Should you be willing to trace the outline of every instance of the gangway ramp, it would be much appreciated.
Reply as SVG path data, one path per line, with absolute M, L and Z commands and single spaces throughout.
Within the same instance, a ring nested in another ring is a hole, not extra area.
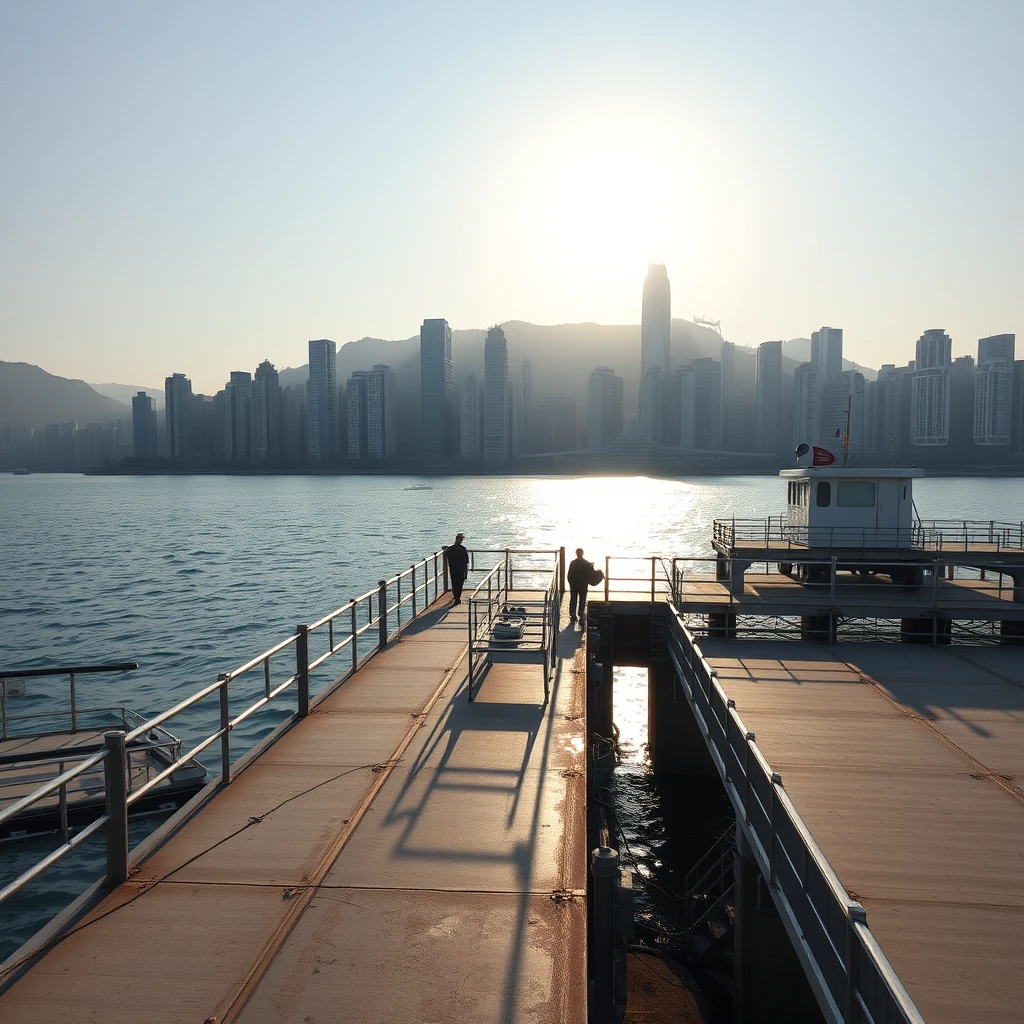
M 583 668 L 579 633 L 561 632 L 549 706 L 534 668 L 495 664 L 481 680 L 475 702 L 465 699 L 467 616 L 444 597 L 316 706 L 161 844 L 134 873 L 0 995 L 0 1017 L 6 1024 L 45 1021 L 153 1022 L 330 1020 L 583 1021 L 586 1014 Z

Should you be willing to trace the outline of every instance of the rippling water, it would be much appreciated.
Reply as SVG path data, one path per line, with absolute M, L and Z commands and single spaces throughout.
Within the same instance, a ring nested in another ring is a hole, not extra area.
M 139 671 L 119 677 L 79 678 L 79 705 L 123 704 L 154 715 L 289 635 L 297 622 L 310 622 L 465 532 L 469 548 L 584 548 L 589 559 L 613 555 L 709 555 L 711 519 L 779 514 L 785 495 L 776 477 L 702 478 L 698 479 L 492 477 L 88 477 L 36 475 L 0 478 L 0 669 L 137 660 Z M 668 885 L 679 865 L 663 809 L 670 796 L 658 791 L 645 764 L 646 690 L 643 672 L 621 674 L 616 712 L 622 734 L 623 767 L 619 772 L 626 834 L 643 873 Z M 937 479 L 918 482 L 916 493 L 921 516 L 1020 519 L 1024 486 L 1019 480 Z M 2 916 L 14 923 L 0 934 L 0 959 L 103 870 L 96 849 L 76 853 Z M 240 753 L 290 713 L 291 704 L 271 708 L 232 735 Z M 171 725 L 186 740 L 205 736 L 215 727 L 216 707 L 210 702 Z M 41 848 L 35 843 L 0 847 L 0 885 L 16 875 Z M 34 684 L 27 698 L 12 698 L 10 712 L 45 701 Z M 238 688 L 232 710 L 245 708 L 255 690 Z M 326 670 L 313 681 L 314 690 L 334 675 Z M 686 807 L 672 816 L 690 818 Z

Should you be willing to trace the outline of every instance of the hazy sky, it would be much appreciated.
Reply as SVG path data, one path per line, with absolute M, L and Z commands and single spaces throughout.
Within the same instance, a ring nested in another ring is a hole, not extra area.
M 456 329 L 503 321 L 637 323 L 647 261 L 667 263 L 675 316 L 721 318 L 726 338 L 744 344 L 808 334 L 823 324 L 844 327 L 847 356 L 870 365 L 913 358 L 913 343 L 926 327 L 949 330 L 955 354 L 974 352 L 982 334 L 1023 331 L 1024 3 L 996 3 L 609 3 L 422 4 L 2 0 L 0 18 L 0 359 L 26 360 L 65 376 L 159 386 L 170 371 L 187 371 L 197 390 L 216 390 L 232 369 L 250 369 L 267 356 L 280 367 L 305 363 L 308 338 L 409 337 L 425 317 L 445 316 Z

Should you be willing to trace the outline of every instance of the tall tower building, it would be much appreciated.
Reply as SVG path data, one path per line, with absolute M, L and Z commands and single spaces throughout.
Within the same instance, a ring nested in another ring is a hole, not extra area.
M 369 459 L 374 460 L 390 458 L 397 454 L 397 409 L 395 376 L 387 364 L 375 364 L 367 377 L 367 402 L 366 406 L 367 428 L 367 454 Z
M 643 289 L 641 326 L 640 411 L 641 430 L 645 440 L 660 443 L 665 442 L 665 391 L 671 371 L 671 299 L 669 279 L 665 265 L 650 264 Z
M 914 446 L 946 446 L 949 442 L 950 433 L 951 377 L 951 338 L 941 329 L 926 330 L 917 343 L 915 365 L 912 383 L 911 439 Z
M 249 462 L 252 456 L 252 413 L 253 385 L 251 373 L 243 371 L 232 371 L 226 387 L 228 406 L 229 459 L 235 463 Z
M 137 458 L 157 458 L 157 422 L 155 406 L 155 400 L 147 395 L 146 391 L 139 391 L 132 399 L 133 455 Z
M 1011 455 L 1017 463 L 1024 463 L 1024 360 L 1015 360 L 1013 366 L 1013 385 L 1011 427 Z
M 590 374 L 588 390 L 588 431 L 587 444 L 589 448 L 599 448 L 604 447 L 621 438 L 624 428 L 623 379 L 615 375 L 614 370 L 604 366 L 599 366 Z
M 307 442 L 309 462 L 316 465 L 333 462 L 338 455 L 336 361 L 336 344 L 329 339 L 309 340 L 309 378 L 307 384 Z
M 460 454 L 463 459 L 479 462 L 483 457 L 483 396 L 481 386 L 476 376 L 471 374 L 465 378 L 462 389 L 460 427 L 461 431 L 460 444 Z
M 811 362 L 817 369 L 819 396 L 819 415 L 825 417 L 827 410 L 826 395 L 829 381 L 843 371 L 843 330 L 829 327 L 823 327 L 812 333 L 811 344 Z M 823 418 L 819 423 L 818 437 L 814 439 L 828 442 L 831 436 Z
M 722 342 L 723 433 L 722 444 L 726 451 L 743 452 L 757 450 L 754 441 L 755 430 L 756 384 L 756 354 L 739 348 L 733 342 Z
M 812 361 L 797 365 L 794 377 L 794 440 L 798 443 L 814 444 L 820 436 L 820 425 L 818 373 L 817 367 Z
M 682 409 L 681 447 L 702 450 L 721 450 L 722 438 L 722 367 L 720 361 L 709 358 L 699 358 L 691 361 L 688 372 L 681 375 L 680 398 Z
M 973 435 L 975 444 L 987 446 L 1009 445 L 1011 440 L 1014 348 L 1015 337 L 1012 333 L 980 339 L 978 345 L 978 359 L 975 376 L 974 416 Z
M 191 381 L 182 373 L 175 373 L 165 379 L 165 419 L 168 458 L 174 461 L 185 460 L 191 453 L 190 408 L 192 404 L 192 392 Z
M 484 430 L 484 461 L 489 464 L 500 465 L 508 462 L 511 454 L 510 435 L 510 393 L 508 367 L 508 346 L 503 330 L 498 325 L 488 329 L 484 349 L 484 389 L 483 408 Z
M 783 382 L 781 341 L 768 341 L 759 345 L 757 352 L 755 407 L 755 433 L 758 452 L 781 454 L 783 450 L 782 425 L 782 392 Z
M 368 458 L 368 381 L 369 373 L 365 371 L 354 371 L 347 383 L 347 389 L 348 459 L 353 460 L 364 460 Z
M 424 460 L 433 460 L 453 456 L 456 452 L 456 414 L 452 351 L 451 329 L 446 319 L 424 319 L 420 332 L 421 394 L 421 436 L 422 452 Z
M 260 466 L 278 460 L 283 452 L 282 419 L 282 397 L 278 373 L 270 360 L 264 360 L 257 368 L 254 375 L 252 410 L 252 462 Z

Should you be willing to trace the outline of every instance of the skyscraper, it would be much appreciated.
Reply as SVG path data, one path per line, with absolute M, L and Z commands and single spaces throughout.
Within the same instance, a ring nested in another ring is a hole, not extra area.
M 623 401 L 623 379 L 615 375 L 614 370 L 608 367 L 599 366 L 590 374 L 588 390 L 588 433 L 587 444 L 590 449 L 603 447 L 622 437 L 624 426 Z
M 315 465 L 333 462 L 338 456 L 336 362 L 336 344 L 329 339 L 309 340 L 309 378 L 307 384 L 307 410 L 308 426 L 307 433 L 308 461 Z
M 264 465 L 280 458 L 282 453 L 282 400 L 278 374 L 270 360 L 264 360 L 257 368 L 254 375 L 252 415 L 253 442 L 252 447 L 252 462 L 257 465 Z
M 368 458 L 368 381 L 369 373 L 365 371 L 354 371 L 347 382 L 348 456 L 349 460 L 364 460 Z
M 367 377 L 367 403 L 366 407 L 367 427 L 367 455 L 369 459 L 376 460 L 394 457 L 397 453 L 397 407 L 395 381 L 395 375 L 386 364 L 375 364 Z
M 765 453 L 783 454 L 782 422 L 782 390 L 783 382 L 781 341 L 767 341 L 758 346 L 757 355 L 755 413 L 757 451 Z
M 175 373 L 165 379 L 165 420 L 167 439 L 167 457 L 174 461 L 183 460 L 191 454 L 190 407 L 192 403 L 192 394 L 191 381 L 182 373 Z
M 574 399 L 568 397 L 543 399 L 532 403 L 527 449 L 531 453 L 571 451 L 576 448 L 576 416 Z
M 723 449 L 734 452 L 757 451 L 754 441 L 756 397 L 756 354 L 741 348 L 730 342 L 722 342 L 723 442 Z
M 669 279 L 665 265 L 650 264 L 643 287 L 641 328 L 640 409 L 641 428 L 644 439 L 657 443 L 665 443 L 665 391 L 671 371 L 671 299 Z
M 822 418 L 819 422 L 818 438 L 813 439 L 829 442 L 831 432 L 824 421 L 827 410 L 826 394 L 829 381 L 843 371 L 843 330 L 829 327 L 823 327 L 812 333 L 811 344 L 811 362 L 817 369 L 819 400 L 819 414 Z
M 978 359 L 975 376 L 974 416 L 973 435 L 975 444 L 987 446 L 1009 445 L 1011 440 L 1014 348 L 1015 336 L 1011 333 L 980 339 L 978 345 Z
M 226 387 L 228 401 L 229 459 L 235 463 L 249 462 L 252 456 L 252 413 L 253 385 L 251 373 L 243 371 L 232 371 Z
M 157 423 L 155 405 L 155 400 L 147 395 L 146 391 L 139 391 L 132 399 L 133 447 L 133 455 L 137 458 L 155 458 L 157 454 Z
M 508 346 L 503 330 L 498 325 L 488 329 L 484 349 L 484 390 L 483 407 L 484 429 L 484 450 L 483 455 L 485 463 L 499 465 L 507 463 L 511 455 L 510 434 L 510 395 L 508 365 Z
M 709 358 L 698 358 L 691 361 L 688 373 L 684 374 L 681 383 L 681 398 L 683 425 L 681 433 L 682 447 L 700 450 L 721 450 L 722 434 L 722 367 L 720 361 Z
M 463 459 L 480 462 L 483 456 L 483 399 L 480 384 L 475 375 L 470 374 L 464 380 L 461 397 L 460 438 L 460 454 Z
M 928 329 L 917 342 L 915 365 L 912 383 L 911 441 L 914 446 L 946 446 L 949 442 L 950 428 L 951 378 L 951 339 L 942 329 Z
M 794 397 L 794 439 L 797 444 L 803 443 L 812 444 L 820 438 L 820 418 L 819 405 L 820 397 L 817 366 L 811 362 L 798 364 L 795 372 Z
M 430 460 L 453 456 L 456 450 L 456 417 L 451 334 L 451 329 L 446 319 L 424 319 L 420 332 L 421 395 L 421 439 L 423 459 Z

